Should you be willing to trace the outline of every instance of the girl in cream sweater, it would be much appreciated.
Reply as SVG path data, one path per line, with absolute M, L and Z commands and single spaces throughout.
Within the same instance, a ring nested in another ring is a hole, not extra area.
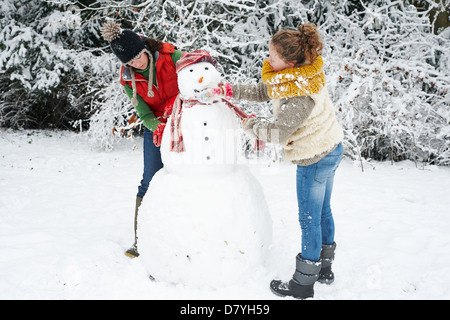
M 274 279 L 269 286 L 275 294 L 303 299 L 313 297 L 314 293 L 313 286 L 316 281 L 331 283 L 335 278 L 330 266 L 334 258 L 335 243 L 334 239 L 335 227 L 330 202 L 335 172 L 342 158 L 343 152 L 342 142 L 343 138 L 343 131 L 335 116 L 335 112 L 326 87 L 323 67 L 324 63 L 320 53 L 323 46 L 318 32 L 314 24 L 303 24 L 296 30 L 280 30 L 272 37 L 269 47 L 269 56 L 262 67 L 262 82 L 256 85 L 232 85 L 233 99 L 262 102 L 272 100 L 273 104 L 273 122 L 254 117 L 244 121 L 243 128 L 249 134 L 261 140 L 282 145 L 284 160 L 297 165 L 297 193 L 301 234 L 301 251 L 296 257 L 296 269 L 290 281 L 285 282 Z

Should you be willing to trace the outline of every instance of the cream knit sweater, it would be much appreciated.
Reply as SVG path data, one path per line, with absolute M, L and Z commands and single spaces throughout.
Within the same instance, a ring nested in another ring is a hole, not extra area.
M 273 100 L 273 122 L 258 118 L 251 118 L 244 124 L 244 130 L 249 134 L 257 138 L 270 143 L 280 143 L 283 148 L 283 160 L 289 162 L 303 166 L 316 163 L 334 149 L 338 143 L 343 140 L 343 131 L 335 116 L 335 112 L 326 87 L 323 87 L 318 93 L 307 96 L 298 96 Z M 267 93 L 267 86 L 261 82 L 256 85 L 233 85 L 233 98 L 237 100 L 244 100 L 260 102 L 272 100 Z

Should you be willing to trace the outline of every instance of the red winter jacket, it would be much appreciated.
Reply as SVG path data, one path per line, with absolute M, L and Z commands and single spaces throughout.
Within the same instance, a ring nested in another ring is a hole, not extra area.
M 148 87 L 149 81 L 153 81 L 153 79 L 146 80 L 140 73 L 135 73 L 136 85 L 136 93 L 146 102 L 157 118 L 163 116 L 166 105 L 172 103 L 179 91 L 177 79 L 176 67 L 172 59 L 171 54 L 175 52 L 175 46 L 168 43 L 164 43 L 160 51 L 156 53 L 156 73 L 157 87 L 152 83 L 154 95 L 153 97 L 148 97 Z M 121 77 L 120 82 L 124 87 L 127 83 L 132 88 L 132 79 L 127 69 L 122 66 L 121 73 Z M 160 119 L 164 123 L 166 119 Z

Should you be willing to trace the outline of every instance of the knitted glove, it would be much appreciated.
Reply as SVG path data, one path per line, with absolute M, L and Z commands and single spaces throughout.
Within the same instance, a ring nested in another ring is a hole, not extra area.
M 225 99 L 229 100 L 233 97 L 233 93 L 232 86 L 229 82 L 224 84 L 219 84 L 217 88 L 209 88 L 201 92 L 199 96 L 197 98 L 202 102 L 211 102 L 215 100 Z
M 258 136 L 255 132 L 254 127 L 258 120 L 257 120 L 256 116 L 252 114 L 248 118 L 244 119 L 242 125 L 244 132 L 245 132 L 250 136 L 256 138 L 254 147 L 254 151 L 263 151 L 265 148 L 265 142 L 262 140 L 258 140 Z
M 153 134 L 153 143 L 154 143 L 156 147 L 159 147 L 161 145 L 163 133 L 166 125 L 166 123 L 159 123 L 156 129 Z
M 256 124 L 257 120 L 255 116 L 250 116 L 250 117 L 245 119 L 243 122 L 242 127 L 243 125 L 243 130 L 249 135 L 255 138 L 257 138 L 257 136 L 253 129 L 253 126 Z
M 166 105 L 164 111 L 164 115 L 158 119 L 163 123 L 166 123 L 170 116 L 171 116 L 173 110 L 175 99 L 176 101 L 177 96 L 176 96 L 170 100 L 169 101 Z

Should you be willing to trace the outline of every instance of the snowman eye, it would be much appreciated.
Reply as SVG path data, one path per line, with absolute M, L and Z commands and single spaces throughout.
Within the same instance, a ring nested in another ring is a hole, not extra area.
M 190 68 L 190 72 L 193 72 L 195 70 L 191 69 Z
M 207 67 L 205 67 L 205 70 L 209 70 L 209 68 Z

